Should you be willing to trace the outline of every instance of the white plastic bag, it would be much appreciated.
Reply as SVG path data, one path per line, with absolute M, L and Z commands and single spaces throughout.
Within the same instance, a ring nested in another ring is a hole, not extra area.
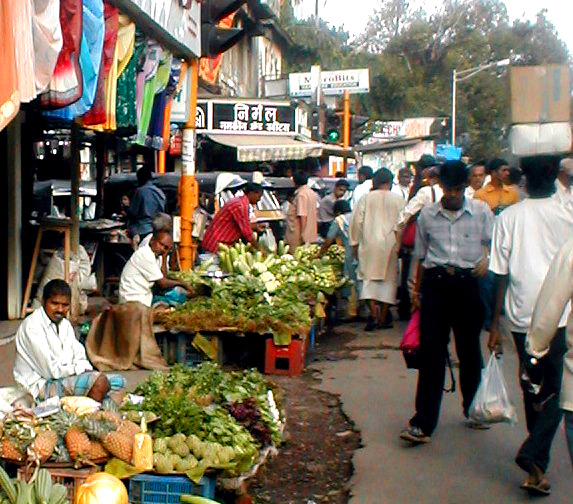
M 501 358 L 496 357 L 493 352 L 487 366 L 482 372 L 482 377 L 481 382 L 470 408 L 469 415 L 470 419 L 482 423 L 498 423 L 503 422 L 512 423 L 516 423 L 517 419 L 516 411 L 508 396 L 507 389 L 500 363 Z
M 266 228 L 262 233 L 259 238 L 259 242 L 267 251 L 271 253 L 275 253 L 277 249 L 277 245 L 276 240 L 272 231 L 270 228 Z

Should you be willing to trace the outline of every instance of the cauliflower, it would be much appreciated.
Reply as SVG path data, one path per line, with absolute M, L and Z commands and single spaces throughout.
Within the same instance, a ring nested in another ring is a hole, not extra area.
M 276 278 L 274 274 L 268 271 L 265 271 L 261 273 L 260 278 L 265 284 L 268 283 L 276 281 Z
M 268 269 L 266 265 L 264 263 L 260 262 L 255 262 L 252 267 L 258 274 L 262 274 L 268 271 Z

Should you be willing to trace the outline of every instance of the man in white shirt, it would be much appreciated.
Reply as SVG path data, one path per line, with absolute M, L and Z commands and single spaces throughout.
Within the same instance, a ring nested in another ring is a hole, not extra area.
M 522 168 L 526 178 L 529 198 L 507 208 L 495 220 L 489 269 L 496 275 L 496 300 L 488 345 L 493 352 L 500 342 L 499 321 L 505 296 L 505 310 L 512 332 L 522 371 L 528 358 L 525 348 L 525 341 L 538 295 L 553 258 L 573 232 L 573 217 L 553 196 L 559 161 L 553 156 L 539 156 L 522 159 Z M 517 464 L 530 475 L 521 487 L 536 494 L 549 494 L 550 486 L 545 475 L 549 462 L 551 444 L 562 417 L 559 407 L 559 394 L 563 370 L 563 355 L 565 351 L 565 330 L 570 309 L 569 305 L 561 317 L 558 332 L 547 355 L 543 359 L 543 367 L 546 373 L 542 385 L 533 383 L 520 371 L 520 380 L 523 393 L 527 427 L 529 436 L 521 447 L 516 457 Z
M 469 184 L 465 192 L 465 197 L 470 199 L 474 197 L 476 191 L 480 190 L 489 180 L 486 182 L 486 162 L 484 159 L 483 161 L 479 161 L 470 166 Z M 487 178 L 490 179 L 490 177 L 488 174 Z
M 398 183 L 393 185 L 391 191 L 392 192 L 402 197 L 404 201 L 408 202 L 411 183 L 411 173 L 408 167 L 404 167 L 399 170 L 397 175 Z
M 358 175 L 359 185 L 354 189 L 353 194 L 351 201 L 351 206 L 353 210 L 356 208 L 358 202 L 363 196 L 371 191 L 372 187 L 372 183 L 373 169 L 369 166 L 361 166 L 358 171 Z
M 133 254 L 125 266 L 120 277 L 119 298 L 119 303 L 138 302 L 151 308 L 153 296 L 152 289 L 155 284 L 161 289 L 166 290 L 180 286 L 192 293 L 192 289 L 188 285 L 182 282 L 166 278 L 162 269 L 162 262 L 173 246 L 173 241 L 171 233 L 164 230 L 156 231 L 148 244 L 140 247 Z
M 52 280 L 43 289 L 43 306 L 37 309 L 22 322 L 16 334 L 16 345 L 17 353 L 13 372 L 15 381 L 24 388 L 36 399 L 44 400 L 51 396 L 84 395 L 101 402 L 110 391 L 125 388 L 125 379 L 117 375 L 105 375 L 94 370 L 87 358 L 84 347 L 76 338 L 72 325 L 66 317 L 69 310 L 71 298 L 71 289 L 64 280 Z

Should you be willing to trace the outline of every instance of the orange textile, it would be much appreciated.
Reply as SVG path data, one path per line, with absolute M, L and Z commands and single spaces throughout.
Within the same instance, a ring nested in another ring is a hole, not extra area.
M 34 44 L 32 26 L 32 15 L 33 9 L 32 0 L 8 0 L 12 8 L 12 17 L 13 21 L 12 25 L 15 44 L 15 48 L 16 66 L 18 78 L 18 85 L 21 101 L 26 103 L 32 101 L 37 95 L 35 85 L 35 80 L 34 67 L 35 63 Z
M 13 15 L 11 2 L 0 2 L 0 61 L 2 61 L 2 69 L 3 75 L 0 81 L 0 131 L 13 119 L 19 110 L 20 98 L 20 94 L 18 88 L 18 81 L 15 58 L 14 38 L 11 24 Z
M 212 85 L 216 85 L 218 82 L 222 64 L 223 54 L 220 54 L 213 58 L 200 58 L 200 64 L 199 75 L 201 79 Z M 233 13 L 219 21 L 218 27 L 223 28 L 231 28 L 233 25 L 236 12 Z

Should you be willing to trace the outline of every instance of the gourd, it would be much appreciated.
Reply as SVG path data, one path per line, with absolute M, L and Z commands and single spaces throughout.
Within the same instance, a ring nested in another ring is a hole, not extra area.
M 128 504 L 128 493 L 123 483 L 117 478 L 111 474 L 100 472 L 89 476 L 83 484 L 78 489 L 76 495 L 74 504 Z

